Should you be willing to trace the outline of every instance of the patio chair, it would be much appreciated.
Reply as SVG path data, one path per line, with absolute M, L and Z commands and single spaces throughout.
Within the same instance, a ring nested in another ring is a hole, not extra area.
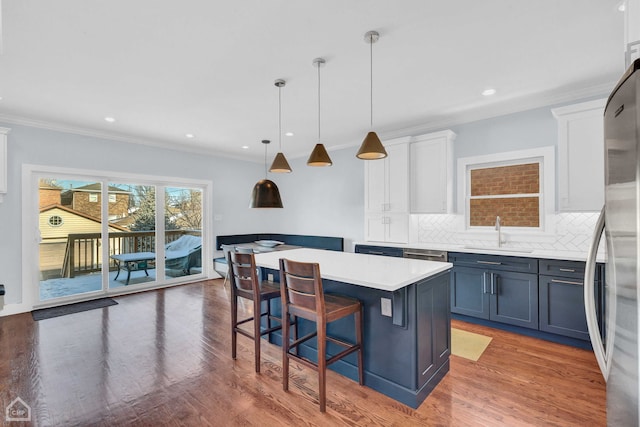
M 192 267 L 201 266 L 201 249 L 202 241 L 200 236 L 184 235 L 179 238 L 165 245 L 165 270 L 177 270 L 184 274 L 189 275 Z

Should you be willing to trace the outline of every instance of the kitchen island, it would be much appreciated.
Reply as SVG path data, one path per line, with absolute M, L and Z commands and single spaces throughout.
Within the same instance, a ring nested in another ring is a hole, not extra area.
M 285 258 L 302 262 L 319 262 L 325 292 L 342 294 L 361 300 L 364 306 L 364 385 L 416 409 L 448 371 L 451 342 L 450 329 L 450 309 L 449 272 L 453 265 L 449 263 L 302 248 L 276 252 L 256 254 L 256 264 L 263 269 L 263 276 L 273 275 L 275 281 L 279 280 L 279 258 Z M 354 340 L 353 320 L 348 318 L 329 324 L 328 333 L 346 340 Z M 334 370 L 357 381 L 357 356 L 353 354 L 329 366 Z M 306 357 L 317 359 L 315 341 L 300 349 Z M 299 319 L 299 334 L 303 335 L 314 329 L 313 323 Z M 270 340 L 280 346 L 282 338 L 279 332 L 271 335 Z M 272 302 L 272 312 L 280 313 L 279 301 Z M 328 352 L 332 354 L 338 349 L 328 345 Z

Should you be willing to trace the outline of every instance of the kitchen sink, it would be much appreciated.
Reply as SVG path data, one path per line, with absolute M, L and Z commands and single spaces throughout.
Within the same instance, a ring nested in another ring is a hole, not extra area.
M 494 247 L 476 246 L 468 245 L 463 247 L 465 249 L 479 250 L 496 251 L 504 252 L 519 253 L 531 253 L 534 251 L 531 249 L 523 249 L 504 247 Z

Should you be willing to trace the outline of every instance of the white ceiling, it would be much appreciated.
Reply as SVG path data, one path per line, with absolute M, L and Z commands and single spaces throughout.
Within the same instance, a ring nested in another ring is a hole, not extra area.
M 113 137 L 133 141 L 261 161 L 264 153 L 260 140 L 271 139 L 270 153 L 275 154 L 278 141 L 278 91 L 273 81 L 281 77 L 288 82 L 282 90 L 282 128 L 295 134 L 281 139 L 287 157 L 307 157 L 317 139 L 317 71 L 311 60 L 323 56 L 328 63 L 321 69 L 322 139 L 329 150 L 359 144 L 369 128 L 370 46 L 362 38 L 368 30 L 377 30 L 382 37 L 373 46 L 373 86 L 374 128 L 383 138 L 438 129 L 451 124 L 608 92 L 623 71 L 623 14 L 617 11 L 617 0 L 397 0 L 245 0 L 238 1 L 176 0 L 4 0 L 2 7 L 2 53 L 0 61 L 0 120 Z M 482 97 L 481 92 L 490 86 L 498 91 L 493 97 Z M 107 124 L 106 115 L 117 119 Z

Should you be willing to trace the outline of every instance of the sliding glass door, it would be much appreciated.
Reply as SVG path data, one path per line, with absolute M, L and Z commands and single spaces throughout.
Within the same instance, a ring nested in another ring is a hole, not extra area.
M 31 182 L 36 183 L 39 237 L 37 262 L 38 280 L 35 305 L 53 305 L 73 300 L 88 299 L 103 295 L 126 292 L 206 277 L 208 272 L 202 261 L 205 241 L 207 218 L 205 199 L 209 189 L 208 183 L 176 182 L 172 184 L 147 177 L 141 178 L 87 177 L 67 170 L 51 173 L 32 171 Z M 25 236 L 26 245 L 30 240 Z

